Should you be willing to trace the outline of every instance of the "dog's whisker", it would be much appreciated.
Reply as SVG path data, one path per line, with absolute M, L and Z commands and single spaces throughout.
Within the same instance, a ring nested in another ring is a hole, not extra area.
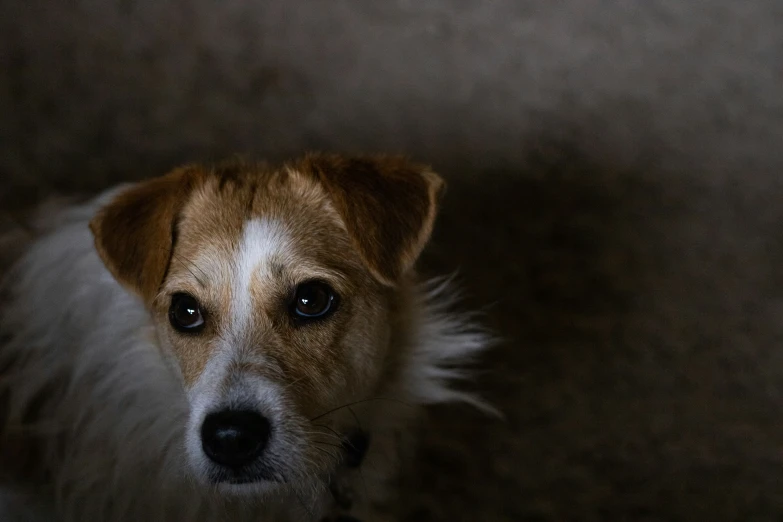
M 343 448 L 343 446 L 335 444 L 333 444 L 321 441 L 313 441 L 317 446 L 318 444 L 327 446 L 335 448 L 342 450 Z
M 286 384 L 283 388 L 283 390 L 287 390 L 292 388 L 297 384 L 305 380 L 307 376 L 302 376 Z
M 353 410 L 353 408 L 348 408 L 354 419 L 360 431 L 367 433 L 362 426 L 358 416 Z M 359 470 L 362 480 L 364 480 L 364 475 L 360 467 Z M 373 471 L 377 472 L 371 460 L 369 464 L 373 469 Z M 348 442 L 352 449 L 356 449 L 354 445 L 349 440 Z
M 361 424 L 359 418 L 351 406 L 346 407 L 351 414 L 357 426 L 360 431 L 364 431 L 364 429 Z
M 331 433 L 329 432 L 314 430 L 316 431 L 308 430 L 303 430 L 302 433 L 303 435 L 314 436 L 320 436 L 330 438 L 339 442 L 343 442 L 345 438 L 341 436 L 335 432 Z
M 343 442 L 348 442 L 349 444 L 351 443 L 347 440 L 345 436 L 340 434 L 335 430 L 331 428 L 328 426 L 321 424 L 313 424 L 313 426 L 321 428 L 327 430 L 332 434 L 333 434 L 335 438 Z M 325 433 L 324 433 L 324 435 L 329 435 Z
M 325 416 L 336 412 L 342 409 L 361 404 L 374 401 L 388 401 L 393 402 L 407 406 L 413 408 L 417 407 L 413 404 L 397 399 L 385 397 L 373 397 L 348 403 L 334 408 L 327 411 L 315 417 L 310 419 L 311 422 L 315 421 Z
M 314 512 L 312 510 L 312 508 L 307 506 L 304 500 L 299 494 L 296 490 L 291 490 L 302 508 L 306 511 L 312 521 L 316 519 Z
M 339 455 L 326 449 L 326 448 L 319 447 L 318 445 L 314 445 L 313 448 L 321 452 L 326 455 L 331 459 L 336 459 L 340 456 Z

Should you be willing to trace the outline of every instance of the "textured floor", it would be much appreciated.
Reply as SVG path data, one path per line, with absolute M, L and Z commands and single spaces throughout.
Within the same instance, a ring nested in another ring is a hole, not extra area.
M 93 190 L 119 180 L 158 174 L 176 162 L 245 151 L 277 159 L 305 148 L 402 151 L 434 164 L 450 182 L 444 212 L 424 265 L 432 273 L 459 269 L 472 306 L 480 307 L 505 341 L 483 361 L 478 387 L 507 414 L 506 423 L 487 419 L 463 407 L 433 409 L 419 457 L 405 477 L 401 519 L 413 521 L 680 521 L 771 521 L 783 518 L 783 231 L 783 4 L 777 0 L 654 0 L 450 1 L 324 2 L 212 0 L 91 0 L 22 2 L 2 0 L 0 4 L 0 198 L 6 211 L 53 190 Z

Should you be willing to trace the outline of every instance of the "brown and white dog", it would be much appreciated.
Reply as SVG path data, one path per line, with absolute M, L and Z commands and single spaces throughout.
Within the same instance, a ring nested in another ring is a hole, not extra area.
M 447 282 L 421 283 L 412 268 L 430 236 L 443 183 L 429 168 L 396 158 L 313 154 L 277 167 L 240 162 L 182 167 L 162 177 L 114 189 L 85 204 L 69 206 L 39 222 L 38 234 L 4 279 L 0 325 L 0 521 L 303 521 L 350 515 L 363 521 L 386 520 L 383 506 L 392 501 L 389 486 L 421 405 L 461 400 L 486 409 L 482 402 L 449 386 L 464 374 L 459 367 L 487 346 L 488 336 L 451 311 Z

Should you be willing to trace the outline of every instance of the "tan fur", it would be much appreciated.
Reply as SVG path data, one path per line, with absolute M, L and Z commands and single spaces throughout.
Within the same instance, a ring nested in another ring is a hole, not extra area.
M 171 255 L 172 239 L 172 225 L 183 202 L 183 195 L 188 194 L 191 184 L 197 183 L 198 175 L 192 169 L 182 168 L 164 176 L 136 186 L 120 195 L 91 221 L 90 227 L 96 238 L 96 248 L 109 270 L 119 282 L 140 295 L 148 302 L 152 299 L 163 277 Z
M 194 166 L 139 185 L 119 196 L 92 221 L 99 253 L 118 279 L 149 301 L 162 345 L 169 348 L 179 364 L 186 389 L 195 385 L 220 345 L 230 334 L 233 273 L 243 227 L 250 219 L 261 218 L 284 224 L 293 242 L 286 258 L 271 258 L 272 272 L 254 273 L 250 285 L 253 307 L 253 329 L 242 338 L 229 340 L 246 353 L 230 365 L 224 381 L 213 385 L 229 391 L 234 380 L 250 373 L 287 387 L 299 414 L 310 419 L 345 403 L 379 394 L 396 375 L 404 353 L 388 353 L 396 314 L 405 297 L 406 277 L 432 229 L 441 179 L 423 168 L 396 158 L 343 158 L 335 156 L 313 155 L 277 168 L 233 161 L 212 167 Z M 327 281 L 340 295 L 339 309 L 330 319 L 303 328 L 293 323 L 289 308 L 296 284 L 313 279 Z M 196 336 L 182 335 L 167 324 L 171 294 L 188 292 L 200 302 L 206 315 L 206 328 Z M 331 430 L 342 432 L 341 418 L 351 426 L 355 420 L 335 415 L 321 421 Z M 325 469 L 334 464 L 315 450 L 309 459 Z M 128 220 L 128 213 L 143 207 L 151 219 Z M 131 253 L 138 258 L 116 258 Z
M 219 266 L 228 267 L 236 252 L 239 235 L 245 220 L 261 216 L 285 222 L 307 254 L 294 262 L 280 260 L 279 267 L 288 287 L 279 280 L 273 289 L 262 281 L 253 281 L 258 297 L 266 302 L 258 314 L 269 319 L 268 332 L 257 332 L 257 346 L 264 346 L 265 354 L 278 363 L 277 369 L 289 381 L 297 381 L 303 390 L 314 390 L 347 377 L 339 372 L 339 365 L 346 357 L 339 345 L 355 306 L 378 313 L 387 306 L 385 289 L 378 282 L 388 285 L 408 270 L 428 239 L 436 211 L 436 199 L 443 181 L 428 170 L 396 158 L 344 158 L 333 155 L 312 155 L 276 171 L 265 166 L 230 161 L 213 168 L 191 166 L 138 185 L 121 194 L 91 222 L 99 254 L 117 279 L 152 303 L 164 331 L 169 297 L 174 290 L 193 294 L 211 311 L 206 333 L 192 338 L 170 335 L 186 384 L 195 382 L 211 354 L 211 338 L 221 333 L 221 310 L 227 310 L 231 297 L 227 271 L 214 270 Z M 304 330 L 291 328 L 284 304 L 295 283 L 313 278 L 327 279 L 342 294 L 340 315 L 322 327 Z M 200 265 L 198 259 L 212 259 L 210 265 Z M 374 372 L 366 367 L 361 370 L 367 374 Z M 380 340 L 366 339 L 375 345 Z
M 114 397 L 115 374 L 108 374 L 98 399 L 69 398 L 73 404 L 92 403 L 96 421 L 90 439 L 81 430 L 68 438 L 68 446 L 84 444 L 85 451 L 98 451 L 109 417 L 100 410 L 110 395 L 117 404 L 131 404 L 123 393 L 144 395 L 141 410 L 115 420 L 129 423 L 130 431 L 118 427 L 118 444 L 127 436 L 139 446 L 123 457 L 133 458 L 118 468 L 136 466 L 140 448 L 149 449 L 152 463 L 161 461 L 155 449 L 172 448 L 166 455 L 176 467 L 184 464 L 185 476 L 219 495 L 204 500 L 204 509 L 234 506 L 269 520 L 302 520 L 301 508 L 316 513 L 345 512 L 329 495 L 330 486 L 364 490 L 350 512 L 366 519 L 388 490 L 409 424 L 422 404 L 463 401 L 483 407 L 480 401 L 448 387 L 450 381 L 462 375 L 456 366 L 486 346 L 487 337 L 445 310 L 449 302 L 441 285 L 429 289 L 419 285 L 412 266 L 431 234 L 443 182 L 426 168 L 397 158 L 311 155 L 278 167 L 235 161 L 212 165 L 192 165 L 118 191 L 108 192 L 84 208 L 74 209 L 72 225 L 40 243 L 43 255 L 33 251 L 18 269 L 38 273 L 30 298 L 6 329 L 38 320 L 37 303 L 53 289 L 79 306 L 94 305 L 92 313 L 70 316 L 89 323 L 74 325 L 73 350 L 100 350 L 100 355 L 62 355 L 59 350 L 48 351 L 51 319 L 41 318 L 44 327 L 31 328 L 25 335 L 44 332 L 45 342 L 36 341 L 43 354 L 63 363 L 63 376 L 72 371 L 66 363 L 93 364 L 100 370 L 76 373 L 101 379 L 108 367 L 124 378 Z M 249 408 L 268 421 L 271 432 L 261 454 L 239 469 L 221 464 L 205 449 L 204 420 L 213 413 Z M 297 286 L 315 280 L 327 283 L 336 292 L 336 311 L 323 320 L 303 322 L 292 313 Z M 187 293 L 197 301 L 204 321 L 199 331 L 184 332 L 172 325 L 169 317 L 174 295 Z M 370 474 L 344 467 L 345 443 L 357 430 L 371 434 Z M 77 247 L 79 265 L 70 265 L 73 287 L 51 278 L 48 249 L 61 257 L 73 246 Z M 94 488 L 82 481 L 85 488 L 64 503 L 76 510 L 103 509 L 87 499 Z M 88 380 L 72 390 L 91 394 L 95 384 Z M 156 400 L 160 409 L 147 420 L 147 408 Z M 35 402 L 17 398 L 19 413 Z M 165 436 L 149 427 L 159 422 L 165 427 Z M 167 483 L 178 492 L 176 472 Z M 153 364 L 160 356 L 174 365 Z M 129 368 L 138 357 L 140 372 Z M 20 339 L 14 351 L 30 344 Z M 75 461 L 64 469 L 81 469 Z M 89 219 L 92 239 L 84 226 Z M 79 342 L 81 332 L 90 342 Z
M 328 192 L 335 207 L 342 217 L 356 248 L 364 257 L 371 271 L 383 282 L 392 284 L 413 265 L 430 236 L 435 218 L 438 199 L 444 187 L 442 179 L 425 166 L 410 163 L 399 157 L 375 158 L 347 158 L 336 155 L 319 154 L 306 157 L 296 165 L 304 172 L 318 179 Z
M 230 311 L 235 265 L 244 224 L 255 217 L 282 223 L 294 242 L 283 258 L 270 258 L 271 272 L 254 273 L 250 282 L 254 324 L 243 338 L 231 339 L 246 355 L 231 362 L 223 382 L 212 384 L 226 394 L 235 380 L 253 374 L 285 386 L 299 414 L 310 419 L 349 402 L 377 395 L 396 375 L 404 353 L 387 353 L 406 284 L 401 284 L 430 235 L 442 182 L 435 174 L 397 158 L 343 158 L 336 156 L 312 155 L 278 169 L 238 162 L 225 163 L 212 168 L 193 166 L 140 185 L 119 196 L 92 221 L 98 252 L 116 277 L 149 301 L 162 343 L 177 359 L 186 388 L 194 387 L 221 342 L 232 335 Z M 330 284 L 340 296 L 339 310 L 328 320 L 302 328 L 291 321 L 289 305 L 297 284 L 317 278 Z M 173 293 L 186 292 L 198 299 L 206 316 L 206 328 L 196 336 L 181 335 L 168 325 L 168 309 Z M 343 426 L 340 415 L 321 420 L 324 429 L 335 433 L 354 428 L 352 418 Z M 328 470 L 335 462 L 316 447 L 306 457 L 319 469 Z M 130 213 L 142 209 L 149 215 L 129 220 Z

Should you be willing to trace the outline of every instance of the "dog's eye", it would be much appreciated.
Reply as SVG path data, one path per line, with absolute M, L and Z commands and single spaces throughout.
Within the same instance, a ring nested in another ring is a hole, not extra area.
M 293 310 L 294 314 L 300 318 L 311 319 L 322 318 L 334 310 L 336 299 L 335 293 L 327 284 L 320 282 L 314 281 L 300 284 L 296 289 L 294 306 Z
M 170 322 L 175 329 L 181 332 L 194 333 L 201 330 L 205 323 L 201 307 L 195 298 L 187 294 L 173 294 L 169 312 L 169 318 Z

